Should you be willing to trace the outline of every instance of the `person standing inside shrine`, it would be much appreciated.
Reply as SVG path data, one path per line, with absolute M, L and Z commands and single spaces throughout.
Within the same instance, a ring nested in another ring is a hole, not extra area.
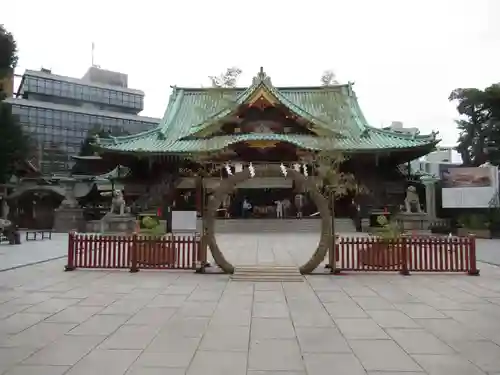
M 352 199 L 351 204 L 351 216 L 357 232 L 362 232 L 362 226 L 361 209 L 360 204 L 356 203 L 354 199 Z
M 278 200 L 274 202 L 276 206 L 276 217 L 279 218 L 283 218 L 284 208 L 284 203 L 282 200 Z
M 242 214 L 243 218 L 247 218 L 249 215 L 252 208 L 252 207 L 251 203 L 246 199 L 248 198 L 244 198 L 244 199 L 242 203 Z
M 187 191 L 183 194 L 182 194 L 180 202 L 178 209 L 183 210 L 189 210 L 192 208 L 191 205 L 191 192 L 189 191 Z
M 302 218 L 303 214 L 303 209 L 304 199 L 303 195 L 299 193 L 295 197 L 295 198 L 296 218 Z
M 231 216 L 230 212 L 231 204 L 231 196 L 232 195 L 228 194 L 224 197 L 224 199 L 222 203 L 222 208 L 224 211 L 224 215 L 226 219 L 229 219 Z

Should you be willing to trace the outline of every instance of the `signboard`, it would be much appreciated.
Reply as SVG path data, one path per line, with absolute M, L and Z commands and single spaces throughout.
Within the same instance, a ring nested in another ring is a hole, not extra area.
M 172 232 L 197 232 L 197 211 L 172 211 L 172 215 L 171 228 Z
M 493 197 L 497 194 L 498 188 L 498 167 L 491 166 L 479 167 L 461 167 L 446 165 L 440 165 L 440 175 L 442 183 L 442 208 L 488 208 Z
M 492 173 L 492 167 L 477 167 L 473 168 L 467 167 L 454 167 L 440 166 L 440 171 L 443 188 L 474 188 L 493 187 L 494 181 L 494 177 Z

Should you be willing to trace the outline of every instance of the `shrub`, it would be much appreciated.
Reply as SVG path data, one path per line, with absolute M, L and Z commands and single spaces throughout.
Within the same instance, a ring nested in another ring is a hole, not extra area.
M 393 240 L 398 238 L 401 234 L 401 230 L 397 224 L 391 221 L 384 215 L 377 216 L 377 222 L 380 226 L 376 231 L 377 235 L 384 240 Z

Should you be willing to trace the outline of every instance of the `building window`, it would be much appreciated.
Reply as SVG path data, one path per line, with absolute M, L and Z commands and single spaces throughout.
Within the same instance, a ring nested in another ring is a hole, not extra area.
M 90 88 L 88 87 L 83 87 L 82 95 L 82 99 L 85 101 L 90 101 L 91 94 L 90 92 Z
M 54 95 L 57 96 L 61 96 L 62 87 L 62 83 L 57 81 L 55 81 L 54 84 Z

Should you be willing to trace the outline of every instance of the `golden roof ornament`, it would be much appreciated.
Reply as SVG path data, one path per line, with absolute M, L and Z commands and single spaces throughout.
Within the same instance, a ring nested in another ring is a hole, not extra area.
M 264 83 L 272 86 L 271 79 L 264 71 L 262 66 L 260 69 L 256 76 L 253 78 L 252 82 L 255 86 L 255 84 Z

